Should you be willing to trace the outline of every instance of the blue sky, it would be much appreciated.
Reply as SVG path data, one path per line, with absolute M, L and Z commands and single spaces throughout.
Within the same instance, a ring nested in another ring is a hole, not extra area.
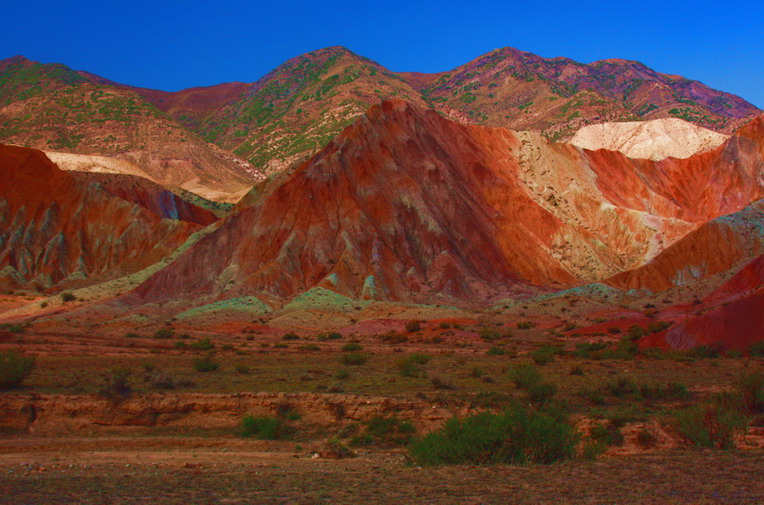
M 761 1 L 630 2 L 558 1 L 492 2 L 475 0 L 466 2 L 442 1 L 349 2 L 331 1 L 298 2 L 172 1 L 26 1 L 4 7 L 5 24 L 0 32 L 0 59 L 21 53 L 34 61 L 66 63 L 70 67 L 89 71 L 126 84 L 168 90 L 233 81 L 253 82 L 290 57 L 326 46 L 343 45 L 395 71 L 437 72 L 451 69 L 493 49 L 507 45 L 546 57 L 565 56 L 584 63 L 614 57 L 640 61 L 656 70 L 699 80 L 712 87 L 737 94 L 764 109 L 764 8 Z

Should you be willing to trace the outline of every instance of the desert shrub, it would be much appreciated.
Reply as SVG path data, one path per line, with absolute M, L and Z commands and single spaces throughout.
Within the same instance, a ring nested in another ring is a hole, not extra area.
M 410 422 L 402 420 L 395 416 L 387 417 L 378 416 L 373 418 L 366 424 L 364 432 L 360 435 L 355 437 L 351 440 L 351 445 L 358 446 L 364 446 L 373 445 L 390 447 L 408 444 L 416 433 L 415 427 Z
M 488 342 L 492 342 L 504 338 L 511 338 L 512 336 L 511 332 L 507 332 L 501 333 L 493 328 L 487 327 L 481 327 L 478 331 L 478 335 L 482 340 Z
M 76 301 L 77 299 L 76 295 L 70 292 L 64 292 L 61 294 L 61 298 L 64 303 L 67 303 L 72 301 Z
M 407 332 L 411 333 L 420 331 L 422 327 L 421 326 L 421 321 L 417 320 L 411 320 L 407 322 L 406 321 L 405 327 Z
M 653 385 L 647 384 L 641 384 L 638 389 L 641 397 L 645 399 L 664 400 L 683 400 L 688 398 L 690 394 L 687 388 L 684 384 L 671 382 L 663 386 L 657 384 Z
M 235 367 L 235 371 L 240 374 L 249 374 L 251 370 L 250 371 L 250 367 L 244 364 L 237 364 Z
M 451 324 L 447 322 L 442 322 L 439 324 L 439 328 L 442 329 L 449 329 L 451 328 Z
M 183 341 L 177 341 L 174 343 L 174 347 L 177 349 L 186 349 L 189 347 L 187 343 Z
M 750 414 L 758 414 L 764 412 L 764 374 L 757 372 L 753 372 L 741 376 L 737 381 L 735 385 L 735 389 L 740 396 L 743 408 Z
M 292 332 L 288 332 L 282 336 L 282 340 L 297 340 L 300 338 L 299 335 L 296 334 Z
M 139 338 L 142 336 L 138 334 L 133 332 L 128 332 L 125 336 L 125 338 Z
M 657 321 L 649 324 L 647 329 L 651 333 L 657 333 L 671 326 L 670 322 L 661 321 Z
M 607 345 L 604 343 L 581 343 L 576 345 L 576 347 L 572 354 L 576 357 L 583 358 L 590 358 L 592 353 L 606 349 Z
M 352 458 L 357 455 L 337 438 L 333 438 L 327 441 L 321 453 L 322 457 L 333 459 L 343 459 Z
M 425 365 L 431 360 L 431 356 L 426 354 L 414 353 L 400 359 L 395 363 L 401 376 L 406 377 L 418 377 L 424 374 L 422 370 L 421 371 L 420 365 Z
M 637 385 L 629 379 L 624 377 L 617 377 L 606 385 L 606 389 L 613 397 L 624 397 L 635 393 L 638 389 Z
M 31 373 L 35 365 L 35 357 L 25 355 L 16 351 L 10 350 L 11 351 L 0 352 L 0 389 L 5 389 L 19 386 Z
M 720 357 L 720 347 L 712 345 L 700 345 L 702 346 L 697 346 L 691 349 L 691 352 L 700 359 L 714 359 Z
M 158 339 L 165 339 L 172 338 L 174 335 L 174 330 L 171 328 L 161 328 L 154 333 L 153 338 Z
M 537 367 L 531 363 L 523 362 L 511 366 L 508 371 L 509 378 L 519 389 L 529 389 L 530 387 L 542 382 L 543 378 Z
M 474 366 L 470 368 L 469 372 L 469 376 L 475 378 L 479 378 L 483 376 L 484 372 L 481 368 L 477 366 Z
M 350 365 L 357 366 L 365 364 L 369 359 L 369 355 L 364 353 L 348 353 L 341 356 L 341 362 L 346 365 Z
M 408 337 L 394 331 L 390 331 L 380 335 L 376 337 L 382 341 L 388 344 L 394 344 L 392 345 L 408 342 Z
M 764 357 L 764 341 L 763 341 L 752 344 L 748 349 L 748 355 L 756 357 Z
M 103 386 L 98 392 L 99 395 L 114 401 L 119 401 L 124 399 L 132 393 L 132 387 L 129 381 L 131 373 L 130 369 L 120 368 L 115 368 L 106 373 L 102 374 Z
M 744 433 L 748 424 L 748 419 L 739 409 L 719 401 L 710 404 L 693 406 L 673 412 L 673 425 L 679 435 L 686 441 L 694 445 L 702 447 L 724 449 L 730 449 L 735 447 L 735 437 L 739 434 Z
M 488 465 L 493 464 L 524 464 L 531 463 L 548 464 L 561 460 L 574 458 L 578 437 L 574 428 L 567 420 L 514 404 L 507 410 L 498 414 L 485 412 L 462 418 L 452 418 L 440 429 L 415 440 L 410 447 L 410 455 L 415 462 L 421 465 L 468 464 Z
M 204 372 L 202 373 L 217 371 L 221 365 L 212 359 L 212 354 L 208 354 L 203 357 L 195 359 L 193 362 L 193 368 L 198 372 Z
M 526 390 L 527 400 L 532 403 L 541 405 L 549 402 L 555 395 L 557 391 L 557 387 L 555 385 L 543 382 L 541 382 L 531 386 Z
M 618 425 L 613 423 L 606 423 L 602 424 L 598 424 L 592 427 L 590 433 L 590 438 L 596 442 L 600 442 L 608 446 L 622 446 L 625 440 L 623 434 L 622 434 Z
M 432 385 L 435 389 L 440 390 L 453 390 L 457 387 L 450 381 L 437 376 L 430 378 L 430 380 Z
M 343 338 L 341 334 L 334 332 L 331 332 L 327 333 L 321 333 L 316 336 L 317 340 L 321 341 L 334 340 L 341 339 Z
M 196 350 L 210 350 L 214 348 L 214 345 L 209 338 L 204 338 L 191 343 L 189 347 Z
M 544 365 L 548 363 L 553 359 L 555 355 L 560 355 L 564 353 L 564 351 L 561 347 L 549 345 L 545 345 L 535 350 L 531 353 L 531 357 L 534 362 L 538 365 Z
M 724 357 L 728 358 L 732 358 L 735 359 L 743 357 L 743 353 L 741 351 L 737 350 L 728 350 L 724 352 Z
M 569 371 L 570 376 L 571 375 L 578 376 L 582 376 L 584 375 L 584 371 L 582 366 L 580 365 L 576 365 L 572 367 L 571 367 Z
M 350 374 L 348 370 L 344 369 L 340 369 L 335 373 L 335 377 L 339 380 L 345 380 L 349 378 Z
M 530 329 L 534 326 L 532 322 L 528 321 L 524 321 L 522 322 L 518 322 L 516 326 L 519 329 Z
M 242 418 L 239 434 L 242 437 L 251 437 L 263 440 L 275 440 L 286 439 L 290 436 L 292 431 L 288 425 L 281 419 L 274 417 L 255 417 L 250 414 Z
M 504 355 L 506 351 L 502 348 L 494 346 L 492 346 L 486 351 L 487 355 L 491 356 L 495 356 Z
M 626 335 L 629 339 L 634 341 L 639 339 L 644 336 L 644 329 L 636 325 L 632 325 L 628 330 Z
M 351 342 L 346 344 L 340 349 L 344 352 L 354 352 L 362 350 L 363 348 L 360 344 L 353 342 Z
M 281 402 L 275 406 L 276 415 L 279 419 L 283 419 L 287 420 L 294 421 L 301 419 L 301 415 L 291 403 L 287 402 Z

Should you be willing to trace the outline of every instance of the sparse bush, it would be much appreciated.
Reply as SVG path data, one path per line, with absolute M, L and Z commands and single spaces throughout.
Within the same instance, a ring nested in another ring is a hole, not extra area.
M 608 446 L 623 446 L 625 439 L 617 424 L 611 423 L 606 423 L 604 424 L 598 424 L 592 427 L 590 434 L 590 438 L 595 441 L 600 442 Z
M 129 381 L 129 377 L 131 373 L 130 369 L 120 368 L 115 368 L 106 373 L 102 374 L 102 378 L 104 382 L 103 387 L 99 390 L 98 394 L 113 401 L 120 401 L 129 396 L 132 392 L 132 387 Z
M 490 356 L 495 356 L 504 355 L 506 351 L 502 348 L 494 346 L 492 346 L 487 350 L 487 354 Z
M 574 428 L 567 420 L 514 404 L 507 410 L 499 414 L 484 412 L 464 418 L 454 418 L 448 421 L 444 427 L 414 441 L 410 448 L 411 457 L 418 465 L 468 464 L 488 465 L 493 464 L 523 464 L 532 463 L 547 464 L 574 457 L 578 438 Z
M 316 336 L 317 340 L 321 341 L 334 340 L 341 339 L 343 338 L 341 334 L 334 332 L 331 332 L 327 333 L 321 333 Z
M 349 370 L 341 369 L 336 372 L 335 377 L 339 380 L 344 380 L 348 379 L 350 376 Z
M 469 372 L 469 376 L 475 378 L 480 378 L 484 374 L 483 370 L 479 367 L 478 366 L 475 366 L 471 367 Z
M 576 366 L 571 367 L 569 371 L 570 376 L 571 375 L 578 376 L 582 376 L 584 375 L 584 371 L 581 365 L 574 365 Z
M 523 362 L 511 366 L 508 371 L 509 378 L 518 388 L 526 390 L 533 386 L 542 382 L 543 378 L 537 367 L 531 363 Z
M 653 322 L 648 325 L 648 331 L 651 333 L 657 333 L 671 326 L 671 322 L 659 321 L 655 321 L 657 322 Z
M 617 377 L 616 379 L 607 384 L 606 389 L 613 397 L 622 397 L 633 394 L 637 391 L 637 385 L 629 379 L 624 377 Z
M 362 350 L 363 348 L 360 344 L 353 342 L 351 342 L 346 344 L 340 349 L 344 352 L 356 352 Z
M 573 356 L 581 358 L 590 358 L 591 353 L 605 349 L 607 345 L 603 343 L 579 343 L 581 344 L 576 344 L 576 348 L 573 352 Z
M 346 365 L 350 365 L 357 366 L 365 364 L 369 359 L 369 355 L 364 353 L 348 353 L 341 356 L 341 362 Z
M 220 368 L 220 364 L 214 361 L 211 354 L 208 354 L 203 357 L 194 360 L 193 365 L 194 370 L 198 372 L 203 372 L 203 373 L 216 371 Z
M 300 336 L 292 332 L 288 332 L 282 336 L 282 340 L 299 340 Z
M 373 445 L 390 447 L 408 444 L 416 433 L 414 426 L 410 422 L 402 420 L 397 417 L 384 417 L 378 416 L 373 418 L 367 423 L 363 434 L 355 437 L 351 440 L 351 445 L 358 446 L 364 446 Z
M 742 375 L 737 381 L 735 387 L 741 398 L 742 404 L 746 411 L 751 414 L 758 414 L 764 412 L 764 374 L 757 372 Z
M 299 349 L 305 351 L 313 352 L 321 350 L 320 346 L 316 344 L 307 344 L 300 346 Z
M 674 412 L 673 417 L 674 426 L 679 435 L 686 441 L 694 445 L 702 447 L 724 449 L 730 449 L 735 447 L 735 437 L 745 432 L 748 424 L 748 419 L 740 410 L 722 402 L 715 402 L 711 404 L 693 406 Z
M 628 330 L 627 334 L 628 338 L 634 341 L 639 339 L 643 337 L 644 335 L 644 329 L 636 325 L 632 325 Z
M 392 345 L 408 342 L 408 337 L 404 335 L 398 333 L 394 331 L 390 331 L 380 335 L 376 338 L 388 344 L 394 344 Z
M 10 351 L 0 352 L 0 389 L 5 389 L 19 386 L 31 373 L 35 365 L 35 357 L 25 355 L 11 349 Z
M 431 378 L 431 383 L 435 389 L 440 390 L 453 390 L 457 387 L 450 381 L 436 376 Z
M 411 320 L 407 322 L 406 321 L 405 327 L 407 332 L 412 333 L 420 331 L 422 327 L 421 325 L 421 321 L 417 320 Z
M 519 329 L 530 329 L 534 326 L 532 322 L 528 321 L 524 321 L 522 322 L 518 322 L 516 326 Z
M 691 352 L 700 359 L 714 359 L 719 358 L 720 354 L 720 347 L 712 345 L 700 345 L 702 346 L 697 346 L 691 349 Z
M 529 387 L 526 391 L 528 402 L 541 405 L 548 403 L 554 396 L 557 390 L 556 386 L 548 383 L 540 382 Z
M 125 335 L 125 338 L 139 338 L 142 336 L 138 334 L 133 332 L 130 332 Z
M 214 345 L 209 338 L 204 338 L 190 344 L 190 348 L 197 350 L 205 350 L 205 351 L 213 349 Z
M 344 459 L 356 457 L 356 454 L 346 446 L 337 438 L 329 439 L 321 452 L 322 457 L 333 459 Z
M 153 338 L 158 339 L 165 339 L 172 338 L 174 335 L 174 330 L 171 328 L 161 328 L 154 333 Z
M 748 350 L 748 355 L 755 357 L 764 357 L 764 341 L 760 341 L 751 345 Z
M 641 430 L 637 433 L 636 440 L 639 446 L 645 448 L 650 448 L 655 446 L 658 440 L 656 434 L 651 430 L 646 428 Z
M 244 364 L 237 364 L 235 368 L 235 371 L 240 374 L 249 374 L 251 370 L 250 371 L 250 367 Z
M 252 437 L 264 440 L 274 440 L 287 439 L 291 434 L 291 430 L 287 424 L 281 419 L 273 417 L 256 417 L 248 415 L 242 419 L 240 428 L 239 435 L 243 437 Z
M 69 292 L 64 292 L 61 294 L 61 298 L 64 303 L 72 302 L 77 300 L 77 298 L 73 293 Z
M 553 359 L 555 355 L 561 354 L 563 352 L 561 348 L 555 346 L 545 345 L 533 351 L 530 355 L 533 361 L 538 365 L 544 365 L 548 363 Z

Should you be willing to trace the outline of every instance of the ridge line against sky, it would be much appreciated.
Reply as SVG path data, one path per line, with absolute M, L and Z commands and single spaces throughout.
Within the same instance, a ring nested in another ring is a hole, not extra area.
M 383 2 L 368 6 L 346 1 L 264 3 L 222 0 L 205 4 L 166 0 L 102 3 L 89 0 L 73 3 L 31 0 L 24 4 L 17 2 L 5 9 L 8 22 L 0 33 L 0 59 L 20 54 L 42 63 L 62 63 L 74 69 L 87 71 L 123 84 L 170 91 L 235 81 L 254 82 L 289 58 L 325 47 L 341 45 L 396 72 L 447 72 L 499 47 L 512 47 L 548 58 L 561 56 L 583 63 L 614 58 L 638 61 L 661 73 L 680 75 L 739 96 L 764 109 L 764 4 L 748 0 L 736 2 L 698 1 L 693 3 L 646 0 L 639 4 L 615 5 L 611 2 L 580 0 L 576 3 L 550 0 L 539 6 L 520 2 L 473 1 L 468 4 L 447 1 Z

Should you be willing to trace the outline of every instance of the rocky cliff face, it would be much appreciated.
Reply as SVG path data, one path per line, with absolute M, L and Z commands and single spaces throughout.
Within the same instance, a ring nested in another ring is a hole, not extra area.
M 99 186 L 78 180 L 70 174 L 59 169 L 39 151 L 13 146 L 0 146 L 0 254 L 1 284 L 6 287 L 25 286 L 41 288 L 77 286 L 132 273 L 156 262 L 182 244 L 190 234 L 202 227 L 198 224 L 174 219 L 166 219 L 130 201 L 114 196 Z
M 526 284 L 561 287 L 605 278 L 640 266 L 708 219 L 736 211 L 763 195 L 761 118 L 717 150 L 685 160 L 632 160 L 617 152 L 582 150 L 566 144 L 552 144 L 537 134 L 458 124 L 402 101 L 388 101 L 372 109 L 278 186 L 269 188 L 197 244 L 166 269 L 149 279 L 127 301 L 132 302 L 168 300 L 172 296 L 204 295 L 226 297 L 263 293 L 287 298 L 319 285 L 353 296 L 419 301 L 442 299 L 485 300 Z

